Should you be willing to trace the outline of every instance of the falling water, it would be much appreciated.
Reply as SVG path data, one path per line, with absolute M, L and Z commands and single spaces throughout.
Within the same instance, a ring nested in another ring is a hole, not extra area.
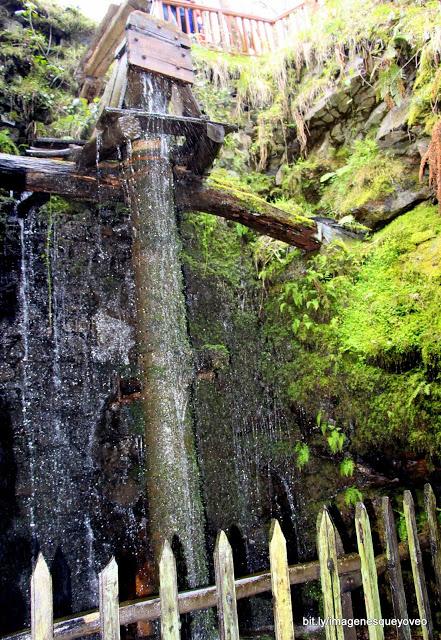
M 29 298 L 29 265 L 28 267 L 29 245 L 28 238 L 32 231 L 26 223 L 27 219 L 19 218 L 21 259 L 20 266 L 20 291 L 19 289 L 21 312 L 21 336 L 23 348 L 22 367 L 22 386 L 21 390 L 22 406 L 22 419 L 23 429 L 27 442 L 29 457 L 29 482 L 30 486 L 28 511 L 29 515 L 29 523 L 32 534 L 35 528 L 35 511 L 33 498 L 35 494 L 35 469 L 34 438 L 32 430 L 32 425 L 29 418 L 30 398 L 29 359 L 29 343 L 30 321 Z
M 177 535 L 184 551 L 189 588 L 199 586 L 207 581 L 203 517 L 190 402 L 191 387 L 193 374 L 192 355 L 187 334 L 186 311 L 180 259 L 180 242 L 176 221 L 173 178 L 171 170 L 169 136 L 158 131 L 145 134 L 142 139 L 127 145 L 128 159 L 125 177 L 134 230 L 134 266 L 137 285 L 138 339 L 144 387 L 143 409 L 146 427 L 147 475 L 149 503 L 150 538 L 157 555 L 164 539 Z M 159 113 L 166 113 L 169 90 L 169 82 L 144 74 L 140 88 L 144 110 Z

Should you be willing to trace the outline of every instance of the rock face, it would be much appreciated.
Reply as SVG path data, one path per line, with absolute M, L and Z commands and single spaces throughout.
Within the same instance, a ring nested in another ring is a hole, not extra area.
M 1 609 L 10 613 L 2 619 L 2 633 L 22 627 L 29 622 L 28 594 L 31 563 L 41 549 L 53 572 L 56 616 L 97 606 L 97 573 L 113 552 L 122 566 L 121 596 L 135 597 L 135 576 L 141 561 L 140 542 L 145 526 L 145 498 L 143 494 L 143 440 L 135 412 L 124 401 L 124 382 L 134 364 L 133 280 L 130 265 L 130 234 L 125 215 L 77 206 L 57 214 L 30 208 L 20 220 L 12 210 L 6 222 L 2 254 L 1 347 L 4 364 L 0 387 L 2 426 L 0 438 L 2 477 L 8 479 L 1 492 L 2 524 L 0 531 L 0 560 L 3 568 L 0 587 Z

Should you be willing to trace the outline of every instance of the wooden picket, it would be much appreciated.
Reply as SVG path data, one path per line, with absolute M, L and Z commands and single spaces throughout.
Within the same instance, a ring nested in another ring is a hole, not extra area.
M 404 491 L 403 506 L 407 532 L 410 558 L 415 589 L 420 620 L 425 620 L 426 624 L 421 627 L 424 640 L 432 640 L 433 636 L 433 627 L 430 607 L 427 589 L 420 545 L 418 537 L 413 498 L 410 491 Z
M 382 516 L 384 532 L 384 538 L 388 563 L 388 577 L 390 586 L 394 615 L 398 619 L 408 619 L 407 605 L 400 562 L 397 537 L 394 518 L 389 497 L 382 497 Z M 408 625 L 403 625 L 397 629 L 398 640 L 411 640 L 411 632 Z
M 53 636 L 53 612 L 52 579 L 46 561 L 40 552 L 31 579 L 31 628 L 32 640 L 52 640 Z
M 116 561 L 113 556 L 107 566 L 103 569 L 99 575 L 99 591 L 100 613 L 100 622 L 101 638 L 104 640 L 120 640 L 120 634 L 119 606 L 118 591 L 118 569 Z
M 274 624 L 274 629 L 276 640 L 294 640 L 294 630 L 289 576 L 286 543 L 279 522 L 274 519 L 271 524 L 269 548 L 272 592 L 273 596 Z
M 441 604 L 441 532 L 438 524 L 436 500 L 433 490 L 430 484 L 425 484 L 424 491 L 425 505 L 429 528 L 430 545 L 431 549 L 432 562 L 436 580 L 438 592 L 438 598 Z
M 179 640 L 180 636 L 180 626 L 178 602 L 177 572 L 176 567 L 176 562 L 169 542 L 165 541 L 163 547 L 159 564 L 160 595 L 161 611 L 161 636 L 162 640 Z
M 393 514 L 389 497 L 382 497 L 381 516 L 385 554 L 375 557 L 369 519 L 364 503 L 357 504 L 355 512 L 355 528 L 359 554 L 344 555 L 341 540 L 326 507 L 320 512 L 317 523 L 317 548 L 319 561 L 288 567 L 285 537 L 277 520 L 272 520 L 269 539 L 270 572 L 235 579 L 232 549 L 225 533 L 221 531 L 217 538 L 214 555 L 216 586 L 178 594 L 176 562 L 169 542 L 165 540 L 159 562 L 159 598 L 120 605 L 118 593 L 118 568 L 114 557 L 99 575 L 99 611 L 53 624 L 53 604 L 51 575 L 43 555 L 39 554 L 31 579 L 31 629 L 3 640 L 54 640 L 70 640 L 99 631 L 103 640 L 120 640 L 120 626 L 139 621 L 161 619 L 161 640 L 180 640 L 180 615 L 200 609 L 217 606 L 220 640 L 239 640 L 237 600 L 271 590 L 273 597 L 275 640 L 294 640 L 295 636 L 290 585 L 320 579 L 325 617 L 344 621 L 353 618 L 350 590 L 362 584 L 367 618 L 382 619 L 378 575 L 387 572 L 395 619 L 408 619 L 405 589 L 400 563 L 403 558 L 410 558 L 419 616 L 426 624 L 421 625 L 423 640 L 433 640 L 434 632 L 422 556 L 421 543 L 430 550 L 438 588 L 441 594 L 441 535 L 437 515 L 436 499 L 431 486 L 426 484 L 424 493 L 429 535 L 418 535 L 412 494 L 405 490 L 403 500 L 408 542 L 398 544 Z M 354 640 L 355 629 L 338 623 L 325 626 L 327 640 Z M 381 624 L 368 625 L 369 640 L 384 640 L 384 630 Z M 398 640 L 411 640 L 411 628 L 406 624 L 396 628 Z
M 215 573 L 217 593 L 217 602 L 219 629 L 220 640 L 239 640 L 239 634 L 234 573 L 234 568 L 232 550 L 225 533 L 222 530 L 218 535 L 215 548 L 214 559 Z
M 337 570 L 337 548 L 334 527 L 326 507 L 324 507 L 319 517 L 317 543 L 317 548 L 320 565 L 320 575 L 323 598 L 324 615 L 328 618 L 342 620 L 343 616 L 339 576 Z M 343 626 L 336 624 L 330 624 L 325 627 L 326 640 L 344 640 Z
M 374 552 L 369 518 L 365 507 L 363 503 L 358 503 L 356 507 L 355 521 L 357 541 L 361 564 L 361 571 L 367 618 L 374 620 L 380 620 L 382 617 Z M 384 636 L 383 627 L 377 624 L 373 624 L 368 627 L 369 640 L 383 640 Z

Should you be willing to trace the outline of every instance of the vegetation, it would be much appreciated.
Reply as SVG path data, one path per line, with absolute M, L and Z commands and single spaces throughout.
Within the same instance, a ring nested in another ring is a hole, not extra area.
M 74 97 L 78 89 L 75 73 L 87 39 L 92 34 L 94 25 L 83 17 L 77 9 L 63 8 L 50 0 L 38 0 L 34 3 L 23 0 L 10 1 L 3 4 L 0 16 L 0 109 L 6 120 L 14 130 L 16 139 L 23 140 L 35 134 L 77 135 L 89 121 L 90 111 L 88 106 Z M 66 121 L 70 116 L 72 121 Z

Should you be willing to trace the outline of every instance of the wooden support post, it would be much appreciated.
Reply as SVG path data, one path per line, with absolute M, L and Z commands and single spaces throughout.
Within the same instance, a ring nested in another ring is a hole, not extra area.
M 355 522 L 357 541 L 361 564 L 361 570 L 367 618 L 380 620 L 382 617 L 378 586 L 377 573 L 369 519 L 366 509 L 363 503 L 358 503 L 356 507 Z M 369 625 L 368 630 L 369 640 L 384 640 L 384 629 L 379 625 Z
M 404 491 L 403 506 L 408 538 L 409 552 L 411 562 L 413 578 L 416 595 L 419 614 L 420 619 L 426 621 L 421 627 L 424 640 L 432 640 L 433 636 L 433 626 L 424 570 L 420 545 L 419 543 L 416 522 L 414 504 L 411 491 Z
M 402 575 L 398 548 L 398 544 L 395 526 L 395 522 L 389 497 L 385 496 L 382 499 L 382 519 L 383 525 L 385 550 L 388 562 L 387 575 L 390 587 L 395 619 L 408 619 L 407 605 Z M 411 633 L 409 625 L 403 625 L 397 628 L 397 635 L 400 640 L 411 640 Z
M 432 560 L 436 581 L 439 600 L 441 604 L 441 537 L 440 528 L 438 522 L 438 518 L 436 500 L 433 490 L 430 484 L 426 484 L 424 490 L 425 506 L 428 520 L 429 530 L 430 547 Z
M 317 543 L 317 547 L 320 565 L 320 576 L 323 599 L 324 613 L 325 617 L 341 621 L 343 617 L 341 601 L 340 584 L 339 577 L 337 571 L 337 554 L 336 541 L 334 527 L 326 507 L 324 507 L 319 517 Z M 338 623 L 325 625 L 326 640 L 344 640 L 343 626 Z
M 40 553 L 33 571 L 31 581 L 31 634 L 32 640 L 52 640 L 53 636 L 53 610 L 52 581 L 47 564 L 42 554 Z
M 222 530 L 218 535 L 216 542 L 214 555 L 215 577 L 216 581 L 217 599 L 218 619 L 220 640 L 239 640 L 239 633 L 236 600 L 236 595 L 232 549 L 225 533 Z
M 176 562 L 170 545 L 167 540 L 163 546 L 159 566 L 160 594 L 161 612 L 161 636 L 162 640 L 179 640 L 180 636 L 180 621 L 178 603 L 178 596 L 177 577 Z
M 120 640 L 119 600 L 118 579 L 118 569 L 116 561 L 113 556 L 109 563 L 99 574 L 99 602 L 100 622 L 101 640 Z
M 271 523 L 269 547 L 271 579 L 272 592 L 273 596 L 274 628 L 276 640 L 294 640 L 294 629 L 291 599 L 291 594 L 288 568 L 286 542 L 278 521 L 273 519 Z

